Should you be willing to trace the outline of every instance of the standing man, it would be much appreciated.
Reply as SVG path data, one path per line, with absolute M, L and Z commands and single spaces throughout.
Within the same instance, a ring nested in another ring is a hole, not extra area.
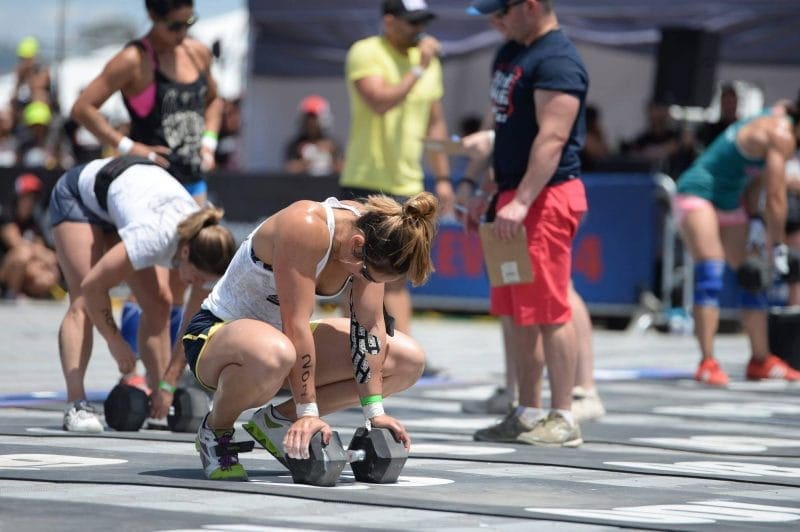
M 575 447 L 583 443 L 579 427 L 570 410 L 575 379 L 578 347 L 568 298 L 572 243 L 580 220 L 587 208 L 584 186 L 579 178 L 580 168 L 579 153 L 583 146 L 585 135 L 584 107 L 589 78 L 576 49 L 560 28 L 551 0 L 475 0 L 470 11 L 491 16 L 491 24 L 508 39 L 495 58 L 490 92 L 494 122 L 493 170 L 498 191 L 494 235 L 498 239 L 508 239 L 521 230 L 525 230 L 535 282 L 491 288 L 491 313 L 509 317 L 509 340 L 516 355 L 520 408 L 512 412 L 498 425 L 478 431 L 474 437 L 479 440 L 512 441 L 537 445 Z M 535 355 L 536 345 L 541 337 L 551 390 L 551 409 L 548 415 L 538 408 L 538 381 L 542 368 Z M 468 223 L 477 223 L 487 206 L 485 201 L 469 201 Z M 468 198 L 474 184 L 464 180 L 459 186 L 459 199 Z
M 425 26 L 435 17 L 424 0 L 383 0 L 383 34 L 359 40 L 351 46 L 346 58 L 346 79 L 350 97 L 351 123 L 344 168 L 341 175 L 342 199 L 362 198 L 371 194 L 384 193 L 401 202 L 424 190 L 424 174 L 421 163 L 424 137 L 445 140 L 448 132 L 441 101 L 443 94 L 442 68 L 437 55 L 440 49 L 439 41 L 423 33 Z M 386 283 L 385 303 L 388 311 L 395 319 L 395 327 L 404 333 L 409 333 L 412 308 L 410 295 L 405 279 Z M 454 195 L 447 156 L 442 152 L 430 155 L 430 165 L 436 178 L 435 192 L 440 202 L 440 214 L 452 214 Z

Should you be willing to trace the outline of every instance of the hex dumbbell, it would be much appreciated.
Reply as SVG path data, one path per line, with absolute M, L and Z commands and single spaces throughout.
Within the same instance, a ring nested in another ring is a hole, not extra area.
M 359 427 L 356 431 L 347 451 L 343 449 L 339 435 L 334 431 L 327 445 L 322 442 L 321 433 L 314 434 L 309 444 L 309 459 L 294 459 L 287 456 L 286 461 L 294 482 L 320 486 L 334 486 L 346 464 L 350 463 L 356 479 L 363 482 L 378 483 L 396 483 L 408 455 L 402 443 L 397 442 L 389 429 L 377 428 L 368 431 L 365 427 Z

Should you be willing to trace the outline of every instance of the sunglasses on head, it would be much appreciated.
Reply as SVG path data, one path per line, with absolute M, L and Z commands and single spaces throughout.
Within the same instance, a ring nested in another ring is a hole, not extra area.
M 197 22 L 197 17 L 193 15 L 192 17 L 185 21 L 171 21 L 166 19 L 162 21 L 165 25 L 168 30 L 172 32 L 178 32 L 185 29 L 187 30 Z
M 504 17 L 508 14 L 509 10 L 514 6 L 525 2 L 527 0 L 514 0 L 506 3 L 504 7 L 494 12 L 493 15 L 499 18 Z

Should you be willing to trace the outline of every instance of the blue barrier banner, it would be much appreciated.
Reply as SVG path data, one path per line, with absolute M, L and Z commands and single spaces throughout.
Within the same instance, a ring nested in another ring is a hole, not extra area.
M 655 290 L 656 261 L 661 248 L 663 215 L 659 210 L 656 195 L 659 184 L 651 174 L 589 174 L 583 177 L 589 205 L 589 212 L 580 227 L 573 247 L 573 278 L 576 288 L 589 305 L 614 305 L 632 308 L 638 305 L 641 290 Z M 489 285 L 478 235 L 467 235 L 457 223 L 442 222 L 432 251 L 436 270 L 426 285 L 411 289 L 415 300 L 424 302 L 421 306 L 457 309 L 458 299 L 484 299 L 484 306 L 488 309 Z M 435 304 L 441 296 L 443 305 Z
M 589 210 L 580 227 L 573 246 L 573 281 L 576 289 L 589 304 L 637 305 L 642 290 L 655 290 L 656 261 L 661 248 L 660 224 L 657 215 L 656 191 L 658 186 L 653 176 L 648 174 L 590 174 L 583 177 L 587 195 Z

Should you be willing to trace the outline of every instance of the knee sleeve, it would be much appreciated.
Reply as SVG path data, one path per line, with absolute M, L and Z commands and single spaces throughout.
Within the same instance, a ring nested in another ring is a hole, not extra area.
M 746 310 L 767 310 L 769 304 L 767 294 L 764 290 L 756 292 L 745 290 L 740 290 L 740 308 Z
M 723 285 L 723 278 L 725 263 L 723 260 L 705 260 L 696 264 L 694 268 L 694 304 L 698 306 L 706 306 L 719 307 L 719 298 Z
M 123 339 L 127 342 L 138 358 L 138 345 L 137 341 L 138 327 L 141 314 L 141 309 L 137 303 L 126 300 L 123 305 L 120 330 Z
M 170 313 L 170 345 L 172 349 L 178 339 L 178 335 L 180 331 L 180 328 L 183 316 L 183 306 L 172 306 Z
M 120 331 L 124 339 L 138 357 L 138 346 L 137 339 L 139 322 L 141 315 L 141 308 L 137 303 L 130 301 L 125 301 L 122 311 Z M 179 332 L 183 315 L 183 306 L 172 306 L 170 313 L 170 344 L 171 348 L 175 346 Z

